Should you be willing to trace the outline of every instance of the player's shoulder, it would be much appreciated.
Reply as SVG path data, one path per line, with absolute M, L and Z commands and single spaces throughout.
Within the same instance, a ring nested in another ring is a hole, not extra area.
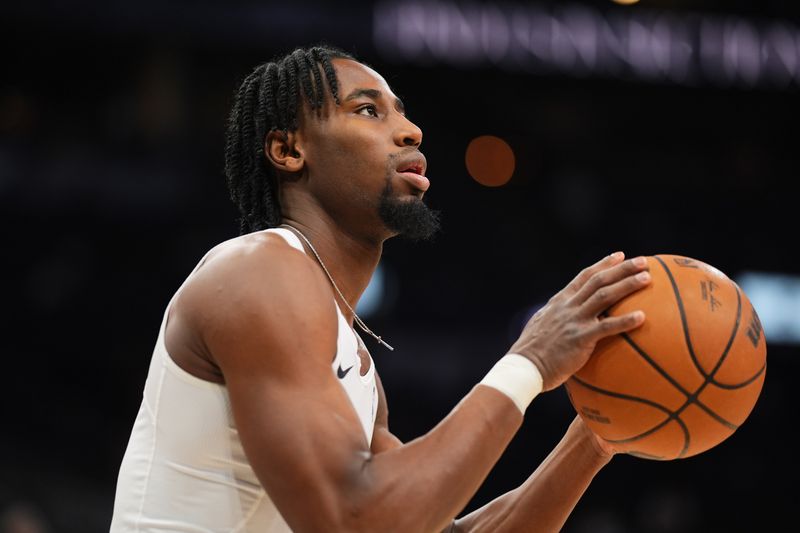
M 287 304 L 298 300 L 307 304 L 322 298 L 333 298 L 330 289 L 313 259 L 304 252 L 292 246 L 281 236 L 271 232 L 256 232 L 224 241 L 210 250 L 205 260 L 187 282 L 185 291 L 194 294 L 200 305 L 212 303 L 224 307 L 226 302 L 239 307 L 273 302 Z
M 244 235 L 222 242 L 210 250 L 202 268 L 207 270 L 209 276 L 233 276 L 233 280 L 250 281 L 272 275 L 294 276 L 314 275 L 314 261 L 304 252 L 294 247 L 285 238 L 275 233 L 262 231 Z
M 289 244 L 282 237 L 271 232 L 258 232 L 226 241 L 211 249 L 205 260 L 190 278 L 176 301 L 178 310 L 185 318 L 191 333 L 201 340 L 203 348 L 225 374 L 250 371 L 258 358 L 280 363 L 290 360 L 299 348 L 320 355 L 322 361 L 329 361 L 330 350 L 335 349 L 338 326 L 335 301 L 328 280 L 312 258 Z M 303 335 L 313 328 L 314 335 Z

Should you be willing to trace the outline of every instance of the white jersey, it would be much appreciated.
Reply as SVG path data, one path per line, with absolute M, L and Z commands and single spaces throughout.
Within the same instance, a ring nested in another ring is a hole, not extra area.
M 290 530 L 253 471 L 243 451 L 232 413 L 226 386 L 206 381 L 187 373 L 172 360 L 165 347 L 165 328 L 170 304 L 163 317 L 144 388 L 143 398 L 119 472 L 110 533 L 190 532 L 195 533 L 227 532 L 258 533 L 285 532 Z M 361 359 L 358 354 L 360 340 L 337 307 L 339 325 L 336 355 L 332 363 L 332 371 L 344 376 L 339 379 L 359 417 L 368 442 L 371 441 L 378 400 L 373 361 L 365 375 L 361 376 Z M 281 235 L 292 246 L 303 251 L 301 242 L 291 231 L 283 229 L 266 230 Z

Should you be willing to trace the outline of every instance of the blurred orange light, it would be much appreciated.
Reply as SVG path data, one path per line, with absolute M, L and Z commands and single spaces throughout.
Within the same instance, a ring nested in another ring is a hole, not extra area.
M 511 178 L 515 168 L 515 159 L 513 151 L 506 141 L 496 136 L 486 135 L 477 137 L 470 142 L 466 150 L 465 161 L 468 172 L 477 182 L 485 186 L 496 187 L 506 184 Z
M 638 3 L 639 0 L 611 0 L 615 3 L 625 5 L 631 5 L 637 3 Z

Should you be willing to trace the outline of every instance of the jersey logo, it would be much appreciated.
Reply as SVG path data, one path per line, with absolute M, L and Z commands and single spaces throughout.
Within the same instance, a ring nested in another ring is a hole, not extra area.
M 342 369 L 341 363 L 340 363 L 337 370 L 337 377 L 340 379 L 344 379 L 345 377 L 354 366 L 355 365 L 352 365 L 346 369 Z

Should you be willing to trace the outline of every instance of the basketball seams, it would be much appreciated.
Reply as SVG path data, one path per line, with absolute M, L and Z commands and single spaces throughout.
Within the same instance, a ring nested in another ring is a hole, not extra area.
M 639 355 L 670 383 L 686 397 L 686 402 L 674 412 L 669 412 L 676 417 L 690 405 L 693 403 L 708 413 L 707 414 L 729 428 L 735 426 L 723 418 L 701 402 L 698 398 L 699 395 L 709 382 L 707 378 L 695 392 L 691 393 L 680 385 L 676 380 L 665 371 L 640 347 L 626 334 L 622 333 L 621 336 L 634 350 Z
M 741 321 L 742 307 L 741 294 L 738 287 L 734 286 L 737 297 L 737 311 L 732 333 L 726 346 L 715 366 L 709 374 L 704 371 L 696 356 L 689 331 L 688 321 L 679 288 L 670 269 L 660 256 L 654 256 L 665 271 L 671 283 L 678 307 L 687 347 L 692 361 L 697 369 L 704 376 L 704 383 L 691 394 L 686 393 L 682 388 L 678 388 L 687 395 L 687 403 L 677 411 L 678 414 L 692 403 L 696 405 L 721 424 L 735 431 L 738 427 L 711 409 L 699 400 L 699 395 L 709 383 L 717 385 L 714 375 L 719 369 L 727 356 L 734 341 Z M 672 378 L 668 378 L 677 388 L 678 386 Z M 640 354 L 644 355 L 643 351 L 637 350 Z
M 654 369 L 687 398 L 691 396 L 689 392 L 660 366 L 653 358 L 633 341 L 627 333 L 621 333 L 620 335 L 628 345 Z
M 671 421 L 675 421 L 680 427 L 684 434 L 684 445 L 678 457 L 683 456 L 689 448 L 690 440 L 690 434 L 685 424 L 677 415 L 688 405 L 688 402 L 674 412 L 662 405 L 651 400 L 630 395 L 607 390 L 588 383 L 573 375 L 571 379 L 575 382 L 584 387 L 597 393 L 613 397 L 624 400 L 638 402 L 655 408 L 665 413 L 667 418 L 653 427 L 634 436 L 623 439 L 605 439 L 612 443 L 621 444 L 634 442 L 642 439 L 658 431 L 665 426 Z M 660 369 L 656 365 L 656 371 Z M 634 349 L 638 348 L 634 344 Z
M 680 413 L 693 403 L 695 403 L 702 408 L 703 406 L 698 402 L 688 401 L 677 410 L 673 412 L 660 404 L 648 399 L 606 390 L 588 383 L 575 376 L 571 378 L 575 382 L 584 387 L 595 392 L 624 400 L 638 402 L 656 408 L 667 414 L 667 418 L 653 427 L 634 436 L 622 439 L 605 439 L 609 442 L 615 444 L 626 444 L 635 442 L 643 439 L 659 431 L 668 424 L 673 421 L 677 424 L 683 433 L 684 441 L 681 451 L 676 456 L 676 458 L 683 458 L 689 449 L 691 442 L 691 435 L 686 424 L 680 417 Z M 653 458 L 663 460 L 668 459 L 660 456 L 650 456 Z M 629 453 L 636 455 L 641 453 L 631 450 Z
M 698 396 L 704 387 L 708 382 L 689 398 L 688 397 L 686 404 L 679 409 L 678 412 L 679 413 L 686 409 L 688 406 L 693 404 L 699 407 L 711 417 L 724 426 L 734 431 L 738 429 L 738 425 L 734 424 L 723 417 L 704 404 L 703 402 L 699 401 Z
M 727 389 L 733 389 L 745 386 L 755 380 L 765 370 L 765 365 L 752 377 L 739 384 L 724 384 L 713 378 L 726 359 L 735 340 L 741 323 L 742 311 L 742 297 L 739 287 L 733 284 L 737 299 L 737 310 L 732 332 L 721 356 L 710 373 L 706 373 L 700 364 L 694 351 L 682 297 L 679 289 L 670 269 L 659 255 L 654 257 L 664 269 L 669 279 L 675 295 L 680 315 L 687 348 L 694 365 L 704 378 L 706 380 L 694 394 L 698 395 L 708 383 Z
M 672 411 L 666 407 L 651 400 L 613 391 L 606 390 L 591 384 L 573 375 L 571 379 L 586 388 L 595 392 L 620 399 L 633 401 L 649 405 L 662 411 L 669 415 L 672 415 Z
M 658 261 L 666 273 L 672 287 L 676 300 L 680 316 L 687 348 L 689 352 L 693 364 L 703 377 L 707 380 L 709 375 L 705 371 L 700 364 L 695 354 L 689 333 L 688 324 L 685 310 L 678 286 L 670 269 L 659 255 L 654 255 L 654 259 Z
M 723 425 L 734 430 L 738 427 L 725 419 L 707 406 L 698 399 L 699 395 L 706 386 L 710 383 L 709 376 L 706 376 L 703 383 L 692 394 L 684 388 L 655 362 L 649 355 L 630 338 L 626 333 L 620 335 L 635 351 L 638 354 L 656 370 L 670 383 L 686 397 L 686 402 L 672 414 L 676 417 L 691 404 L 695 404 L 713 418 Z
M 742 303 L 741 294 L 738 287 L 734 287 L 737 297 L 737 308 L 736 317 L 732 332 L 728 342 L 723 352 L 718 361 L 708 376 L 708 380 L 712 383 L 716 384 L 714 376 L 722 365 L 727 357 L 737 335 L 741 320 L 742 312 Z
M 722 365 L 723 360 L 727 357 L 728 353 L 734 342 L 740 323 L 742 315 L 742 299 L 739 287 L 734 283 L 733 285 L 736 291 L 738 304 L 736 322 L 734 329 L 725 352 L 711 374 L 712 379 L 711 382 L 717 387 L 728 390 L 733 390 L 745 387 L 757 380 L 766 369 L 766 363 L 751 377 L 741 382 L 733 384 L 723 383 L 713 378 L 713 377 Z
M 713 381 L 713 385 L 726 390 L 733 390 L 737 389 L 742 388 L 749 385 L 758 379 L 765 371 L 766 367 L 766 362 L 757 372 L 756 374 L 742 382 L 734 384 L 730 384 L 722 383 L 718 381 Z
M 613 440 L 611 439 L 606 439 L 611 443 L 615 443 L 619 444 L 635 442 L 644 438 L 658 431 L 672 421 L 676 422 L 684 433 L 684 445 L 677 457 L 683 456 L 689 448 L 690 440 L 690 434 L 686 425 L 678 416 L 672 416 L 671 412 L 669 417 L 652 428 L 644 432 L 629 438 Z

